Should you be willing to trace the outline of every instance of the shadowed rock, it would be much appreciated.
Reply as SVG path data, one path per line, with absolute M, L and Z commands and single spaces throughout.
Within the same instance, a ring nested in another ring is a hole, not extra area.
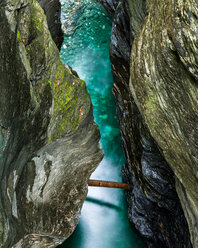
M 119 0 L 96 0 L 101 3 L 110 14 L 113 15 L 115 11 L 118 4 Z

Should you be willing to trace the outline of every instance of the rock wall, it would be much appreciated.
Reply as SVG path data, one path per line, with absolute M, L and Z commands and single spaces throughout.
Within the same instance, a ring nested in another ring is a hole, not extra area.
M 120 1 L 114 15 L 110 51 L 114 81 L 113 91 L 116 99 L 117 111 L 127 162 L 123 168 L 124 179 L 134 185 L 133 191 L 127 193 L 129 205 L 129 218 L 146 240 L 148 247 L 191 247 L 188 229 L 190 230 L 193 247 L 198 247 L 197 240 L 197 182 L 197 136 L 198 132 L 197 105 L 197 52 L 196 41 L 197 15 L 196 8 L 197 4 L 193 1 L 168 1 L 164 2 L 152 1 L 147 2 L 130 0 Z M 130 67 L 130 57 L 132 49 L 131 70 Z M 190 185 L 190 181 L 194 183 L 192 188 Z M 177 196 L 176 188 L 179 196 Z
M 42 8 L 44 9 L 44 12 L 46 16 L 49 30 L 52 36 L 52 38 L 56 44 L 59 50 L 61 49 L 61 46 L 63 42 L 64 37 L 63 34 L 61 27 L 61 19 L 60 21 L 61 15 L 61 5 L 59 1 L 60 0 L 50 0 L 52 1 L 46 0 L 37 0 Z
M 16 243 L 16 247 L 22 247 L 26 248 L 33 247 L 52 247 L 60 243 L 72 233 L 78 222 L 81 208 L 87 193 L 87 180 L 104 155 L 98 144 L 100 136 L 98 128 L 93 120 L 92 105 L 84 82 L 72 74 L 72 72 L 61 63 L 58 50 L 49 33 L 47 22 L 43 11 L 36 0 L 2 0 L 0 4 L 0 25 L 2 29 L 0 35 L 0 107 L 0 188 L 0 247 L 10 248 Z
M 111 15 L 114 15 L 116 8 L 118 4 L 119 0 L 98 0 L 96 1 L 100 2 Z
M 198 41 L 197 31 L 198 25 L 198 2 L 193 0 L 183 1 L 176 0 L 172 1 L 168 0 L 164 3 L 156 1 L 152 1 L 147 5 L 148 16 L 145 20 L 144 24 L 134 42 L 132 49 L 130 90 L 153 138 L 155 139 L 163 155 L 175 174 L 177 191 L 180 199 L 188 222 L 191 235 L 191 240 L 194 247 L 198 247 L 198 141 L 198 49 L 197 45 Z

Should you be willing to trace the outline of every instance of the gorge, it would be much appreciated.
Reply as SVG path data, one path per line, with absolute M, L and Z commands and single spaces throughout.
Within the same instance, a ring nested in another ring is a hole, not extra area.
M 79 2 L 75 1 L 62 1 L 62 20 L 65 37 L 63 45 L 60 53 L 62 61 L 72 67 L 86 83 L 93 105 L 93 111 L 96 123 L 98 124 L 101 135 L 100 143 L 105 155 L 99 166 L 90 178 L 122 182 L 121 173 L 121 168 L 125 160 L 121 145 L 120 134 L 115 111 L 115 103 L 112 91 L 112 85 L 113 81 L 109 56 L 109 45 L 111 32 L 112 22 L 111 18 L 98 2 L 88 0 Z M 89 188 L 88 196 L 83 206 L 79 225 L 73 235 L 60 247 L 80 247 L 84 248 L 93 247 L 104 247 L 102 248 L 117 247 L 130 248 L 131 246 L 136 247 L 144 247 L 140 239 L 131 227 L 127 219 L 127 208 L 124 199 L 124 191 L 116 189 Z
M 0 122 L 0 179 L 1 184 L 0 199 L 0 247 L 54 247 L 70 236 L 79 221 L 81 208 L 87 194 L 87 181 L 104 156 L 99 146 L 100 133 L 97 126 L 94 122 L 93 113 L 102 135 L 101 145 L 105 152 L 103 162 L 104 168 L 98 167 L 100 179 L 107 179 L 119 170 L 121 165 L 125 163 L 122 169 L 123 180 L 133 186 L 132 191 L 126 191 L 129 219 L 132 224 L 139 232 L 148 247 L 198 247 L 198 95 L 198 38 L 197 34 L 198 22 L 198 4 L 196 0 L 137 1 L 133 0 L 98 0 L 109 13 L 109 17 L 101 10 L 97 10 L 94 16 L 90 15 L 96 2 L 86 0 L 66 1 L 80 6 L 82 2 L 87 3 L 87 9 L 79 8 L 80 23 L 74 13 L 65 12 L 69 21 L 63 30 L 67 37 L 64 41 L 63 48 L 66 52 L 65 63 L 72 65 L 73 69 L 61 63 L 59 53 L 63 40 L 60 21 L 60 4 L 58 0 L 49 1 L 39 0 L 39 4 L 34 0 L 2 0 L 0 4 L 0 22 L 2 29 L 0 36 Z M 117 239 L 113 236 L 102 243 L 101 232 L 96 233 L 95 239 L 100 243 L 84 243 L 86 248 L 91 244 L 96 247 L 119 247 L 145 247 L 124 217 L 116 220 L 118 228 L 124 226 L 123 236 L 119 243 L 107 243 Z M 100 56 L 86 49 L 92 39 L 95 50 L 103 55 L 108 52 L 108 39 L 103 33 L 105 29 L 111 35 L 110 48 L 110 56 L 113 75 L 113 93 L 115 97 L 116 109 L 125 156 L 122 155 L 118 128 L 114 112 L 108 113 L 105 106 L 110 106 L 110 111 L 115 111 L 112 95 L 104 93 L 111 90 L 111 73 L 104 74 L 110 63 L 105 57 L 101 73 L 97 61 Z M 108 211 L 121 212 L 121 216 L 125 216 L 123 194 L 114 195 L 111 190 L 103 199 L 108 203 L 111 197 L 119 206 L 111 204 Z M 82 39 L 78 30 L 87 30 L 83 41 L 76 44 L 70 37 L 76 35 L 76 41 Z M 112 165 L 108 168 L 107 178 L 102 177 L 106 168 L 106 160 L 113 154 L 116 158 L 107 162 Z M 89 21 L 97 31 L 94 38 L 90 32 L 82 26 L 89 26 Z M 96 193 L 91 194 L 84 206 L 92 204 Z M 101 80 L 97 90 L 95 80 L 98 76 Z M 92 61 L 92 68 L 86 63 L 88 56 Z M 78 243 L 72 247 L 83 247 L 83 243 Z M 131 243 L 133 234 L 137 243 Z M 115 180 L 121 180 L 121 176 L 115 176 Z M 103 18 L 107 18 L 107 24 L 103 23 Z M 70 247 L 66 242 L 62 247 Z M 111 17 L 114 23 L 111 30 Z M 78 76 L 86 81 L 87 89 L 84 82 Z M 63 49 L 60 56 L 64 55 Z

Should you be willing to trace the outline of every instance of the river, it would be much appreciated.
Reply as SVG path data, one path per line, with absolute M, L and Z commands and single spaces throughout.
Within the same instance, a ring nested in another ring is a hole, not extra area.
M 63 62 L 69 65 L 76 71 L 81 79 L 85 80 L 89 94 L 90 94 L 94 108 L 93 109 L 95 120 L 99 127 L 101 134 L 101 139 L 100 143 L 105 152 L 105 156 L 99 166 L 93 174 L 91 178 L 96 179 L 118 181 L 122 182 L 121 173 L 121 168 L 125 160 L 122 148 L 119 128 L 116 116 L 116 112 L 114 98 L 112 92 L 112 86 L 113 82 L 109 57 L 109 45 L 112 21 L 108 14 L 99 3 L 89 0 L 62 0 L 62 20 L 65 34 L 64 41 L 60 54 Z M 124 191 L 119 189 L 114 189 L 89 187 L 88 195 L 82 209 L 82 214 L 79 224 L 71 237 L 58 247 L 65 248 L 139 248 L 145 247 L 142 241 L 128 221 L 127 214 L 127 208 L 124 196 Z

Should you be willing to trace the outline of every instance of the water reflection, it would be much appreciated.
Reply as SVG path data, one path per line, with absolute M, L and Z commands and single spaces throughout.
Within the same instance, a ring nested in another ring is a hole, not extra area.
M 109 45 L 111 29 L 111 19 L 99 3 L 89 0 L 78 1 L 71 0 L 67 1 L 62 0 L 63 6 L 63 12 L 62 16 L 64 24 L 65 38 L 63 46 L 60 54 L 62 59 L 65 64 L 69 64 L 73 69 L 77 71 L 79 76 L 86 81 L 88 91 L 90 93 L 94 108 L 94 114 L 95 120 L 99 126 L 101 134 L 101 145 L 105 152 L 105 156 L 101 163 L 92 176 L 93 179 L 97 179 L 117 181 L 121 181 L 121 166 L 125 162 L 120 137 L 120 133 L 116 117 L 114 98 L 112 94 L 112 85 L 113 81 L 111 71 L 111 66 L 109 58 Z M 89 191 L 87 199 L 82 209 L 82 213 L 80 222 L 74 233 L 61 247 L 70 248 L 115 248 L 137 248 L 144 247 L 140 239 L 131 227 L 128 221 L 126 204 L 124 198 L 124 194 L 123 190 L 117 189 L 89 187 Z
M 123 209 L 121 208 L 120 207 L 108 202 L 104 201 L 105 200 L 100 200 L 96 198 L 90 197 L 89 196 L 86 198 L 86 202 L 88 202 L 100 205 L 101 206 L 108 207 L 115 210 L 119 211 Z

